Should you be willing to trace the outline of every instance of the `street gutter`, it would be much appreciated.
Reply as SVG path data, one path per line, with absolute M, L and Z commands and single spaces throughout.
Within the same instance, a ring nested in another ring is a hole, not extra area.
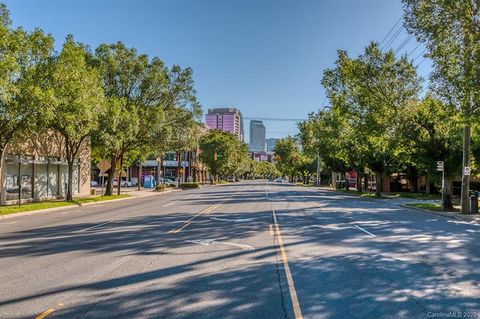
M 463 221 L 472 222 L 476 224 L 480 224 L 478 220 L 479 216 L 478 214 L 464 215 L 455 212 L 441 211 L 435 211 L 421 208 L 417 207 L 410 206 L 407 204 L 400 204 L 399 206 L 406 208 L 423 212 L 430 214 L 451 218 Z
M 448 218 L 452 218 L 457 220 L 469 222 L 480 225 L 480 214 L 460 214 L 455 212 L 441 211 L 434 211 L 412 206 L 408 206 L 408 203 L 405 204 L 396 204 L 398 206 L 426 213 L 444 217 Z M 337 190 L 333 190 L 328 188 L 317 188 L 317 190 L 324 191 L 333 192 L 344 195 L 350 195 L 353 197 L 361 199 L 373 201 L 382 200 L 386 202 L 395 200 L 395 198 L 387 198 L 363 197 L 354 193 L 346 192 L 342 192 Z

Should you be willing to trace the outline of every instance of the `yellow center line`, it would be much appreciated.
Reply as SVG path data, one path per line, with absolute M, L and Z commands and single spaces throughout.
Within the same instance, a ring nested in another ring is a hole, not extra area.
M 42 319 L 46 317 L 55 311 L 55 309 L 51 308 L 47 310 L 42 313 L 36 317 L 34 318 L 37 319 Z
M 207 208 L 184 222 L 182 225 L 176 228 L 169 231 L 167 232 L 170 234 L 175 234 L 181 231 L 190 225 L 194 219 L 200 216 L 208 213 L 214 210 L 219 207 L 231 198 L 228 198 L 224 200 Z
M 275 211 L 272 206 L 272 210 L 274 222 L 274 229 L 277 240 L 279 247 L 283 263 L 289 291 L 295 318 L 298 319 L 303 319 L 302 313 L 294 283 L 293 277 L 290 270 L 287 256 L 280 230 L 280 227 L 278 223 Z

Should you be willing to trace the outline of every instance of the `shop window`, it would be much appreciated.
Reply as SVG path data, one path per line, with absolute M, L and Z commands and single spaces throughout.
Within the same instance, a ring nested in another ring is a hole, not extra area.
M 19 164 L 14 162 L 7 162 L 6 165 L 7 169 L 6 170 L 6 200 L 17 200 L 19 197 L 19 189 L 18 185 L 19 179 L 18 181 L 19 173 Z
M 27 159 L 22 159 L 22 163 L 20 165 L 20 172 L 21 198 L 24 199 L 31 199 L 33 196 L 33 165 L 32 163 L 28 163 L 29 159 L 30 158 L 25 158 Z
M 39 197 L 45 197 L 49 196 L 48 189 L 48 165 L 43 163 L 39 163 L 41 164 L 36 164 L 35 169 L 36 173 L 35 188 L 36 196 Z

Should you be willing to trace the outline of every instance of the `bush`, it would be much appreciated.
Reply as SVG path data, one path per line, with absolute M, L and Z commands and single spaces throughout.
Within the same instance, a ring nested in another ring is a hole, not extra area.
M 182 183 L 181 186 L 183 188 L 199 188 L 199 183 L 195 182 L 188 182 L 186 183 Z
M 155 186 L 155 191 L 160 191 L 158 192 L 165 191 L 167 187 L 167 185 L 163 184 L 159 184 Z

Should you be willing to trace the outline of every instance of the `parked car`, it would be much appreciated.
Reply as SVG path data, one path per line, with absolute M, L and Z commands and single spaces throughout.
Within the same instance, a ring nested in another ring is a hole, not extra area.
M 235 182 L 240 182 L 240 179 L 236 177 L 235 178 Z
M 121 186 L 124 187 L 131 187 L 132 185 L 132 183 L 131 182 L 126 180 L 124 182 L 122 179 L 121 184 Z
M 97 187 L 99 185 L 97 181 L 93 180 L 91 180 L 90 183 L 91 187 Z
M 234 177 L 230 177 L 226 179 L 228 180 L 226 181 L 231 182 L 235 182 L 235 178 Z
M 274 181 L 282 183 L 284 180 L 282 177 L 279 177 Z
M 121 180 L 120 185 L 122 187 L 131 187 L 132 185 L 133 184 L 129 181 L 125 180 Z M 116 187 L 117 187 L 118 183 L 116 177 L 113 181 L 113 186 Z

